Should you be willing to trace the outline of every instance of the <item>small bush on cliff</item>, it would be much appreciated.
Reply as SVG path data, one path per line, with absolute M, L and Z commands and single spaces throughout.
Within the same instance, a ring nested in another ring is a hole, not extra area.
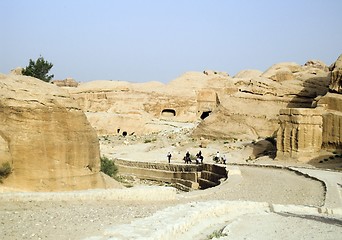
M 104 156 L 102 156 L 101 159 L 101 171 L 111 177 L 115 177 L 118 171 L 118 169 L 114 162 L 106 157 Z
M 10 165 L 9 162 L 6 162 L 2 164 L 0 168 L 0 183 L 2 183 L 2 180 L 8 176 L 11 172 L 12 170 Z
M 29 65 L 25 68 L 22 70 L 23 75 L 30 76 L 37 78 L 46 82 L 48 82 L 55 76 L 53 75 L 48 75 L 48 73 L 53 66 L 53 64 L 48 62 L 49 61 L 45 61 L 43 57 L 40 56 L 36 61 L 33 61 L 31 58 L 29 61 Z

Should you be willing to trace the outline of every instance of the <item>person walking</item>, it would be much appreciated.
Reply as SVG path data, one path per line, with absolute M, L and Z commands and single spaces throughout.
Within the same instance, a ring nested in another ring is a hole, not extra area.
M 168 152 L 167 156 L 168 160 L 169 165 L 170 163 L 170 161 L 172 156 L 170 152 Z

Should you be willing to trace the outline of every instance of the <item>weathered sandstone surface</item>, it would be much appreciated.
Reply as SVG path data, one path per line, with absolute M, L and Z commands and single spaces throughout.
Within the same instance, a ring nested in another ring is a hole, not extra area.
M 225 73 L 210 71 L 186 73 L 178 78 L 165 85 L 161 83 L 153 82 L 137 84 L 119 81 L 96 81 L 82 84 L 78 87 L 69 90 L 85 112 L 90 122 L 99 134 L 144 134 L 164 130 L 172 130 L 176 123 L 187 123 L 198 124 L 193 134 L 194 137 L 241 139 L 256 139 L 260 137 L 275 136 L 279 126 L 278 119 L 280 109 L 291 107 L 310 107 L 315 104 L 314 99 L 318 96 L 323 96 L 328 92 L 329 78 L 328 68 L 323 62 L 311 60 L 304 65 L 293 63 L 282 63 L 276 64 L 263 73 L 257 70 L 245 70 L 232 77 Z
M 64 87 L 77 87 L 78 85 L 78 83 L 72 78 L 67 78 L 63 80 L 52 80 L 51 83 L 57 85 L 55 86 Z
M 0 164 L 7 162 L 10 163 L 13 171 L 8 178 L 4 180 L 2 187 L 13 189 L 40 191 L 58 191 L 97 188 L 106 187 L 106 182 L 100 171 L 100 162 L 99 143 L 96 133 L 87 120 L 85 115 L 76 103 L 65 90 L 31 77 L 12 75 L 0 75 Z
M 321 150 L 326 150 L 335 152 L 339 152 L 342 148 L 342 126 L 341 122 L 342 112 L 342 100 L 339 90 L 341 82 L 341 77 L 340 73 L 341 69 L 341 61 L 342 57 L 340 56 L 334 64 L 330 68 L 331 72 L 328 76 L 330 83 L 329 88 L 330 92 L 322 96 L 316 98 L 313 102 L 311 109 L 303 108 L 290 108 L 281 110 L 279 119 L 280 125 L 277 136 L 277 159 L 294 159 L 305 162 L 315 158 L 319 157 Z M 317 67 L 323 65 L 316 61 L 317 62 L 310 62 L 308 65 Z M 320 67 L 320 69 L 325 69 L 325 67 Z
M 220 106 L 212 113 L 210 117 L 201 122 L 194 132 L 194 135 L 216 138 L 256 139 L 262 137 L 275 136 L 276 132 L 279 127 L 279 111 L 284 108 L 295 107 L 311 107 L 315 97 L 326 94 L 328 90 L 329 79 L 328 76 L 329 72 L 322 69 L 322 65 L 306 65 L 302 66 L 294 63 L 281 63 L 273 66 L 262 74 L 256 70 L 242 71 L 230 80 L 237 91 L 219 95 Z
M 329 68 L 331 72 L 331 79 L 329 87 L 331 91 L 339 93 L 342 93 L 342 55 L 340 55 L 336 62 L 332 64 Z
M 232 85 L 228 80 L 227 75 L 218 73 L 204 73 L 190 72 L 166 85 L 157 82 L 139 83 L 136 84 L 122 81 L 95 81 L 82 84 L 78 87 L 69 90 L 72 95 L 78 102 L 86 114 L 90 122 L 99 134 L 120 134 L 124 133 L 129 134 L 144 134 L 169 129 L 173 130 L 173 125 L 168 122 L 189 123 L 193 123 L 197 121 L 204 112 L 213 111 L 218 104 L 218 93 L 226 90 Z

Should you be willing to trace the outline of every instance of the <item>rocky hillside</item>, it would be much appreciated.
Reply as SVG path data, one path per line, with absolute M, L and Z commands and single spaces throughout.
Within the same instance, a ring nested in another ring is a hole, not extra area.
M 78 88 L 69 88 L 70 92 L 85 112 L 90 122 L 99 134 L 144 134 L 164 130 L 175 130 L 180 123 L 191 123 L 196 127 L 193 133 L 193 137 L 243 139 L 255 139 L 261 137 L 273 136 L 278 128 L 278 120 L 279 110 L 288 107 L 311 107 L 315 102 L 316 97 L 325 95 L 328 91 L 329 79 L 329 68 L 319 60 L 312 60 L 302 65 L 295 63 L 280 63 L 274 65 L 264 72 L 256 70 L 245 70 L 232 77 L 225 73 L 212 71 L 190 72 L 185 74 L 165 85 L 157 82 L 141 83 L 131 83 L 119 81 L 98 81 L 81 84 Z

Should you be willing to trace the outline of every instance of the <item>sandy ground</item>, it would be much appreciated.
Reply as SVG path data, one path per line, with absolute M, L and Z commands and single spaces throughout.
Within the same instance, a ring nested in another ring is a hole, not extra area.
M 182 192 L 177 194 L 175 199 L 160 201 L 111 200 L 107 199 L 99 200 L 84 199 L 80 200 L 28 201 L 23 197 L 17 201 L 0 201 L 0 227 L 1 239 L 109 239 L 113 230 L 118 229 L 130 229 L 136 221 L 145 221 L 149 226 L 155 215 L 164 214 L 168 211 L 181 212 L 181 206 L 188 204 L 209 203 L 213 201 L 250 201 L 270 204 L 293 205 L 320 207 L 324 205 L 325 195 L 325 188 L 322 183 L 287 170 L 262 167 L 228 165 L 233 169 L 231 177 L 218 187 L 186 193 Z M 228 143 L 223 141 L 219 142 L 207 143 L 205 148 L 199 148 L 200 142 L 185 138 L 186 134 L 179 134 L 166 135 L 162 138 L 152 135 L 139 138 L 106 137 L 101 139 L 101 153 L 110 157 L 154 162 L 161 161 L 166 161 L 166 152 L 171 151 L 174 157 L 171 161 L 181 163 L 184 152 L 189 149 L 193 154 L 201 149 L 205 156 L 205 161 L 210 162 L 213 155 L 218 151 L 227 155 L 230 163 L 245 163 L 249 153 L 244 147 L 245 143 L 239 142 Z M 316 238 L 309 234 L 305 239 L 321 239 L 322 235 L 331 239 L 342 234 L 342 218 L 334 216 L 332 221 L 316 221 L 308 225 L 309 217 L 301 215 L 283 216 L 267 211 L 264 220 L 270 223 L 286 219 L 284 225 L 274 226 L 270 228 L 271 233 L 266 231 L 259 233 L 259 238 L 252 236 L 257 228 L 244 229 L 242 224 L 245 220 L 250 225 L 257 224 L 261 215 L 241 216 L 239 221 L 225 220 L 226 232 L 221 235 L 223 240 L 228 233 L 234 237 L 229 239 L 264 239 L 285 238 L 286 231 L 281 231 L 285 226 L 292 231 L 298 230 L 297 226 L 301 225 L 305 226 L 303 230 L 318 234 Z M 262 157 L 259 162 L 276 164 L 267 157 Z M 198 232 L 202 235 L 197 239 L 208 239 L 207 233 Z M 208 230 L 222 230 L 222 224 Z M 139 239 L 139 237 L 126 238 L 120 237 L 116 239 Z M 328 230 L 319 232 L 320 226 Z M 298 239 L 298 235 L 294 235 L 289 239 Z M 227 206 L 227 202 L 217 204 Z M 277 166 L 285 163 L 276 162 Z M 278 235 L 273 231 L 280 231 Z M 312 229 L 317 227 L 317 231 Z
M 121 224 L 129 223 L 135 219 L 150 216 L 157 211 L 165 209 L 167 207 L 192 202 L 200 202 L 216 200 L 247 200 L 261 202 L 269 202 L 281 204 L 289 204 L 313 206 L 319 206 L 323 205 L 324 197 L 324 189 L 320 182 L 315 181 L 299 176 L 292 172 L 281 170 L 272 170 L 264 168 L 241 167 L 241 176 L 226 182 L 216 188 L 179 194 L 176 200 L 168 201 L 145 202 L 129 201 L 110 201 L 106 200 L 96 201 L 89 200 L 75 201 L 44 201 L 38 202 L 30 201 L 8 202 L 1 202 L 0 209 L 0 231 L 5 239 L 82 239 L 86 237 L 100 235 L 106 228 Z

